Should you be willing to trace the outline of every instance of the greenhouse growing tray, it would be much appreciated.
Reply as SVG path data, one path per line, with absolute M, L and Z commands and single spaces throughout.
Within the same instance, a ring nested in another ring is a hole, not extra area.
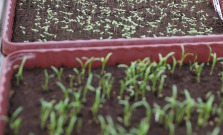
M 215 42 L 215 43 L 223 41 L 222 40 L 223 36 L 221 35 L 215 35 L 193 36 L 185 36 L 179 37 L 181 36 L 169 37 L 163 37 L 153 38 L 149 37 L 143 38 L 119 39 L 109 39 L 97 40 L 95 39 L 89 40 L 59 41 L 37 42 L 22 43 L 20 42 L 12 42 L 13 24 L 15 12 L 15 9 L 17 0 L 8 0 L 7 8 L 6 12 L 6 16 L 4 24 L 3 36 L 2 43 L 2 50 L 3 54 L 8 55 L 8 54 L 18 50 L 31 49 L 39 49 L 60 48 L 85 47 L 89 47 L 110 46 L 123 46 L 140 45 L 138 44 L 144 45 L 163 44 L 180 45 L 186 43 L 191 44 L 196 43 L 201 44 L 205 43 L 207 44 Z
M 133 45 L 128 47 L 124 46 L 120 47 L 121 46 L 109 47 L 96 47 L 90 48 L 86 47 L 78 48 L 51 49 L 44 49 L 24 50 L 15 52 L 7 56 L 4 62 L 2 74 L 0 80 L 0 116 L 7 116 L 8 101 L 10 86 L 10 81 L 14 72 L 15 72 L 14 66 L 20 64 L 23 58 L 25 57 L 27 58 L 24 68 L 32 68 L 37 67 L 46 68 L 52 66 L 58 67 L 62 66 L 67 67 L 78 67 L 79 63 L 74 59 L 77 57 L 81 58 L 81 57 L 85 56 L 89 58 L 92 57 L 105 57 L 109 53 L 113 53 L 108 62 L 107 65 L 128 64 L 132 61 L 145 58 L 145 57 L 149 57 L 153 60 L 157 61 L 159 59 L 158 55 L 159 53 L 164 56 L 171 52 L 175 52 L 174 56 L 178 61 L 181 57 L 182 49 L 180 45 L 168 45 L 161 44 L 157 45 L 148 46 L 138 45 Z M 210 51 L 209 47 L 212 47 L 212 52 L 216 53 L 219 58 L 223 56 L 221 43 L 217 43 L 208 45 L 199 43 L 199 44 L 188 45 L 184 45 L 185 53 L 193 53 L 197 55 L 197 62 L 207 62 L 209 56 L 208 55 Z M 0 135 L 3 135 L 5 126 L 5 122 L 0 119 Z M 188 62 L 194 59 L 192 56 L 186 58 L 184 62 Z M 101 66 L 101 63 L 94 63 L 92 66 L 95 68 Z M 171 63 L 170 59 L 167 60 Z

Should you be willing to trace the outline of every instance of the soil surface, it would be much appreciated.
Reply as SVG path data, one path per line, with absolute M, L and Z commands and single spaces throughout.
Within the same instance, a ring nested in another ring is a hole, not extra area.
M 113 0 L 102 0 L 104 1 L 86 0 L 77 2 L 72 0 L 60 1 L 56 0 L 44 1 L 31 1 L 17 0 L 14 22 L 12 42 L 17 42 L 51 41 L 73 40 L 104 39 L 131 38 L 136 37 L 138 38 L 143 37 L 160 37 L 173 36 L 196 35 L 221 34 L 223 30 L 223 23 L 215 11 L 213 6 L 206 0 L 193 1 L 179 0 L 144 0 L 139 1 Z
M 42 87 L 45 79 L 43 70 L 39 68 L 35 68 L 33 69 L 25 69 L 24 72 L 23 78 L 19 86 L 15 85 L 16 81 L 15 76 L 11 82 L 11 96 L 10 100 L 9 117 L 20 105 L 24 108 L 19 116 L 23 119 L 19 135 L 28 135 L 28 133 L 33 133 L 36 135 L 46 135 L 50 132 L 46 130 L 41 130 L 40 125 L 40 110 L 41 106 L 40 99 L 42 98 L 45 100 L 50 101 L 54 99 L 57 101 L 64 99 L 63 91 L 56 85 L 57 78 L 51 78 L 49 82 L 49 88 L 47 92 L 43 92 Z M 197 82 L 195 73 L 189 70 L 189 65 L 185 64 L 182 68 L 177 67 L 173 76 L 168 70 L 164 74 L 167 76 L 165 80 L 163 92 L 162 93 L 163 97 L 158 98 L 155 94 L 150 91 L 147 91 L 146 96 L 146 100 L 152 108 L 155 102 L 156 103 L 163 107 L 166 104 L 165 97 L 172 97 L 172 87 L 175 83 L 177 87 L 177 100 L 182 101 L 185 99 L 183 90 L 186 89 L 190 92 L 191 97 L 196 100 L 200 97 L 205 101 L 205 95 L 211 91 L 215 97 L 214 104 L 219 105 L 218 94 L 217 94 L 221 89 L 221 83 L 219 74 L 222 70 L 222 64 L 218 63 L 216 66 L 212 75 L 210 75 L 210 66 L 205 65 L 202 71 L 200 84 Z M 115 124 L 119 124 L 123 126 L 123 123 L 116 119 L 119 117 L 123 118 L 123 105 L 118 103 L 118 98 L 120 91 L 120 80 L 123 80 L 126 76 L 123 68 L 111 67 L 106 67 L 106 72 L 112 74 L 114 81 L 110 99 L 106 99 L 101 105 L 98 113 L 105 117 L 110 114 Z M 100 135 L 100 125 L 92 120 L 91 108 L 95 99 L 95 91 L 89 91 L 87 95 L 87 102 L 83 103 L 81 111 L 78 115 L 78 119 L 82 119 L 83 123 L 83 127 L 81 129 L 81 133 L 77 133 L 76 128 L 76 124 L 74 129 L 73 134 L 82 135 Z M 216 125 L 216 115 L 210 117 L 207 126 L 200 128 L 196 128 L 197 120 L 198 115 L 194 109 L 191 120 L 193 131 L 193 135 L 206 135 L 212 131 Z M 159 125 L 155 120 L 154 112 L 151 119 L 151 123 L 148 135 L 168 135 L 169 131 L 164 128 L 164 125 Z M 124 126 L 127 131 L 132 127 L 137 127 L 141 119 L 145 117 L 145 107 L 138 107 L 133 112 L 131 120 L 131 124 L 128 128 Z M 69 87 L 69 75 L 74 75 L 73 69 L 64 68 L 61 82 L 67 87 Z M 175 126 L 175 135 L 186 135 L 186 126 L 184 122 Z M 98 83 L 98 80 L 95 76 L 92 82 L 93 87 L 97 87 Z M 101 69 L 93 69 L 92 73 L 96 76 L 95 74 L 100 74 Z M 6 135 L 13 135 L 9 128 L 6 131 Z M 77 79 L 75 78 L 74 84 L 75 88 L 81 87 L 81 85 L 76 85 Z M 56 75 L 50 68 L 47 73 Z M 130 104 L 135 103 L 134 99 L 130 98 Z M 86 82 L 87 74 L 84 80 L 83 86 Z M 222 130 L 221 130 L 219 135 L 223 135 Z M 126 92 L 124 95 L 128 97 L 129 96 Z M 221 124 L 220 128 L 223 129 L 223 124 Z M 138 100 L 141 100 L 140 96 Z

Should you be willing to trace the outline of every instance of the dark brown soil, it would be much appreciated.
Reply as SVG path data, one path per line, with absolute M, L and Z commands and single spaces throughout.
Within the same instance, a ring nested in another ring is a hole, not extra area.
M 41 87 L 44 81 L 44 77 L 43 70 L 38 68 L 33 69 L 26 69 L 24 72 L 23 78 L 19 86 L 15 85 L 15 78 L 12 79 L 11 84 L 12 82 L 9 116 L 20 106 L 23 106 L 24 109 L 20 115 L 19 115 L 23 120 L 21 127 L 20 135 L 26 135 L 32 132 L 36 135 L 44 135 L 48 134 L 48 131 L 40 129 L 40 97 L 48 101 L 54 99 L 57 101 L 64 99 L 63 93 L 55 83 L 57 81 L 56 77 L 50 80 L 49 86 L 49 90 L 47 92 L 43 92 Z M 164 84 L 163 97 L 158 99 L 150 90 L 146 94 L 146 100 L 153 108 L 153 104 L 156 103 L 163 106 L 167 103 L 164 99 L 166 97 L 171 97 L 172 93 L 172 86 L 176 83 L 178 91 L 177 99 L 181 101 L 185 99 L 183 91 L 185 88 L 189 91 L 192 98 L 197 99 L 198 97 L 204 98 L 207 93 L 211 91 L 215 97 L 214 103 L 219 104 L 217 92 L 219 92 L 221 88 L 221 83 L 219 74 L 222 70 L 222 66 L 219 62 L 214 70 L 214 74 L 210 75 L 210 66 L 205 66 L 202 71 L 201 82 L 197 83 L 196 79 L 196 75 L 191 71 L 189 71 L 189 65 L 184 65 L 181 70 L 177 66 L 174 76 L 168 71 L 165 73 L 167 77 Z M 115 123 L 123 125 L 123 123 L 120 123 L 117 119 L 117 117 L 123 117 L 123 106 L 118 103 L 117 95 L 119 95 L 120 85 L 119 81 L 125 78 L 125 74 L 123 69 L 118 68 L 114 67 L 107 67 L 105 71 L 113 74 L 114 80 L 112 91 L 111 98 L 106 100 L 102 105 L 99 110 L 99 114 L 105 116 L 110 115 Z M 78 115 L 78 119 L 83 119 L 83 126 L 80 135 L 100 135 L 100 125 L 92 120 L 92 115 L 90 110 L 93 103 L 95 99 L 95 92 L 90 91 L 87 95 L 87 102 L 83 104 L 83 107 L 80 114 Z M 213 123 L 199 129 L 196 129 L 197 117 L 196 111 L 194 111 L 191 120 L 193 131 L 193 135 L 205 135 L 213 130 L 216 125 L 215 118 L 217 116 L 211 116 L 208 123 Z M 154 115 L 152 115 L 150 128 L 148 134 L 149 135 L 167 135 L 169 134 L 168 130 L 165 130 L 163 125 L 156 123 L 154 119 Z M 145 110 L 142 106 L 133 111 L 131 122 L 131 127 L 137 127 L 139 122 L 145 115 Z M 64 68 L 64 72 L 62 78 L 62 82 L 65 86 L 69 87 L 69 75 L 73 75 L 74 73 L 72 69 Z M 184 122 L 180 125 L 175 127 L 175 135 L 186 135 L 186 127 Z M 92 84 L 95 88 L 98 84 L 98 79 L 94 78 Z M 95 74 L 100 74 L 101 69 L 94 69 L 92 72 Z M 13 133 L 7 129 L 6 135 L 10 135 Z M 72 134 L 76 134 L 76 125 Z M 49 70 L 50 75 L 55 73 L 53 71 Z M 129 101 L 133 103 L 134 99 Z M 221 129 L 223 128 L 223 124 L 221 124 Z M 220 135 L 223 135 L 223 132 L 220 132 Z
M 13 35 L 12 42 L 23 42 L 46 41 L 78 40 L 81 39 L 85 40 L 92 39 L 105 39 L 109 38 L 114 39 L 120 38 L 147 37 L 158 37 L 192 35 L 222 34 L 223 28 L 223 23 L 219 18 L 212 5 L 206 0 L 200 2 L 196 1 L 187 1 L 188 4 L 181 1 L 174 0 L 165 0 L 167 1 L 159 0 L 149 1 L 138 3 L 134 1 L 128 3 L 124 0 L 120 1 L 113 0 L 97 1 L 88 0 L 79 2 L 72 2 L 72 0 L 58 1 L 53 0 L 53 2 L 47 0 L 46 2 L 30 1 L 17 0 L 13 31 Z M 174 3 L 170 9 L 172 1 Z M 165 17 L 161 16 L 166 13 Z M 127 19 L 131 18 L 131 22 Z

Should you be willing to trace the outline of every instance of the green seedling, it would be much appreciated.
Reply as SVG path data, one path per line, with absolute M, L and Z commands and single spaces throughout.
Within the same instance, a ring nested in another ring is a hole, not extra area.
M 97 87 L 96 92 L 95 100 L 91 109 L 91 110 L 93 117 L 94 121 L 96 121 L 97 116 L 99 107 L 101 100 L 101 96 L 100 98 L 101 92 L 100 88 L 98 88 Z
M 100 75 L 98 76 L 99 80 L 99 84 L 98 85 L 102 90 L 102 98 L 105 98 L 105 96 L 108 98 L 110 98 L 111 88 L 112 90 L 112 86 L 114 79 L 113 81 L 112 74 L 110 73 L 106 73 L 101 76 Z
M 223 58 L 217 58 L 217 54 L 215 53 L 211 54 L 211 55 L 213 59 L 211 68 L 210 75 L 214 74 L 213 73 L 213 69 L 214 71 L 215 66 L 218 61 L 223 59 Z
M 27 57 L 24 57 L 22 60 L 22 61 L 20 65 L 16 65 L 15 64 L 14 69 L 18 68 L 18 71 L 16 75 L 15 74 L 16 78 L 16 84 L 19 85 L 20 83 L 21 78 L 22 80 L 23 74 L 23 70 Z
M 105 135 L 106 131 L 106 123 L 102 115 L 99 115 L 98 117 L 100 125 L 101 130 L 101 134 L 104 135 Z
M 166 113 L 169 108 L 169 105 L 165 105 L 163 108 L 159 106 L 159 105 L 155 103 L 154 106 L 153 113 L 155 113 L 155 121 L 159 123 L 159 124 L 163 124 L 163 121 L 165 117 Z
M 79 134 L 80 133 L 82 129 L 83 123 L 81 119 L 79 119 L 77 123 L 77 133 Z
M 171 74 L 174 74 L 175 69 L 177 64 L 177 62 L 174 56 L 172 56 L 173 62 L 171 70 Z
M 188 120 L 189 121 L 191 117 L 192 112 L 195 107 L 195 102 L 193 98 L 192 99 L 188 91 L 189 90 L 184 90 L 185 96 L 186 98 L 184 102 L 185 102 L 186 106 L 185 105 L 186 111 L 185 109 L 186 115 L 186 120 Z
M 76 116 L 72 116 L 69 123 L 67 128 L 66 129 L 66 135 L 71 135 L 75 124 L 77 120 L 77 117 Z
M 208 135 L 219 135 L 220 131 L 220 127 L 215 127 L 211 133 L 208 133 Z
M 200 80 L 201 72 L 204 66 L 204 63 L 201 63 L 200 66 L 197 62 L 194 64 L 195 70 L 195 72 L 197 76 L 197 82 L 200 83 Z
M 49 79 L 54 77 L 54 75 L 49 75 L 46 68 L 45 70 L 44 68 L 44 73 L 45 79 L 44 86 L 43 84 L 42 88 L 45 93 L 48 89 Z
M 62 74 L 63 72 L 63 68 L 60 68 L 59 71 L 56 67 L 52 66 L 51 67 L 51 68 L 57 75 L 58 80 L 61 81 Z
M 161 77 L 162 75 L 165 71 L 165 67 L 161 66 L 163 67 L 159 67 L 159 70 L 158 68 L 156 72 L 156 70 L 151 73 L 149 77 L 150 81 L 151 79 L 152 85 L 152 89 L 151 87 L 153 93 L 154 92 L 155 94 L 156 90 L 156 86 L 158 81 Z
M 20 128 L 22 120 L 23 119 L 17 116 L 22 112 L 23 108 L 24 107 L 18 107 L 13 113 L 11 117 L 11 118 L 8 119 L 10 129 L 13 131 L 14 135 L 18 135 L 19 133 Z
M 57 82 L 57 84 L 63 92 L 66 99 L 67 98 L 69 97 L 69 92 L 73 90 L 70 89 L 65 87 L 61 82 Z
M 130 122 L 133 110 L 138 107 L 141 106 L 143 106 L 147 109 L 148 119 L 150 119 L 151 111 L 149 104 L 145 101 L 140 101 L 133 103 L 135 104 L 130 105 L 128 101 L 126 100 L 120 100 L 119 103 L 124 105 L 124 124 L 125 126 L 129 126 L 130 124 Z
M 187 135 L 192 135 L 192 125 L 190 121 L 188 119 L 186 122 L 186 127 Z
M 209 65 L 210 60 L 212 56 L 212 48 L 208 45 L 209 50 L 209 54 L 207 62 Z
M 158 97 L 162 97 L 162 94 L 161 94 L 163 90 L 163 89 L 165 78 L 167 76 L 163 75 L 161 77 L 160 83 L 158 89 Z
M 87 57 L 83 57 L 82 59 L 87 61 L 84 63 L 88 65 L 88 74 L 92 73 L 91 72 L 92 65 L 93 63 L 96 59 L 93 57 L 89 58 Z
M 164 57 L 162 57 L 162 54 L 159 54 L 159 61 L 158 66 L 162 66 L 166 67 L 166 64 L 169 57 L 171 56 L 174 57 L 172 56 L 176 53 L 175 52 L 171 52 L 169 53 Z
M 173 85 L 172 90 L 172 97 L 166 97 L 165 99 L 168 103 L 169 101 L 169 105 L 172 110 L 174 110 L 177 105 L 178 101 L 177 103 L 177 89 L 176 85 Z
M 71 104 L 70 102 L 70 106 L 72 106 L 73 110 L 73 114 L 72 115 L 76 116 L 81 110 L 81 102 L 82 104 L 81 100 L 81 96 L 82 88 L 78 88 L 80 89 L 76 92 L 77 91 L 73 91 L 71 92 L 75 99 Z
M 79 86 L 82 82 L 82 80 L 84 76 L 83 77 L 83 72 L 78 72 L 80 71 L 76 68 L 73 68 L 73 70 L 77 76 Z
M 198 97 L 198 102 L 197 107 L 198 117 L 197 126 L 199 127 L 204 126 L 207 122 L 211 114 L 211 112 L 213 104 L 214 99 L 214 95 L 211 94 L 207 100 L 207 102 L 206 103 L 201 100 L 203 99 L 199 98 Z
M 169 126 L 169 135 L 174 135 L 175 129 L 175 127 L 173 123 L 170 123 Z
M 104 72 L 105 68 L 105 66 L 109 59 L 112 54 L 113 53 L 108 53 L 106 57 L 105 58 L 103 57 L 99 59 L 102 63 L 102 66 L 101 75 L 104 74 L 105 70 Z
M 40 125 L 42 130 L 43 128 L 44 130 L 46 122 L 49 116 L 51 111 L 53 108 L 53 106 L 56 101 L 54 100 L 53 100 L 49 102 L 46 101 L 42 99 L 40 99 L 41 105 L 41 113 L 40 111 L 41 125 Z
M 181 57 L 180 61 L 178 61 L 180 66 L 180 70 L 186 57 L 190 56 L 194 56 L 193 55 L 192 53 L 185 53 L 185 51 L 184 46 L 181 46 L 182 53 L 182 57 Z
M 148 132 L 150 127 L 150 124 L 146 118 L 142 119 L 140 123 L 137 131 L 137 135 L 147 135 Z
M 89 74 L 85 87 L 84 87 L 82 101 L 85 102 L 86 102 L 87 99 L 86 98 L 88 91 L 88 90 L 92 90 L 93 92 L 94 88 L 91 84 L 93 78 L 93 74 Z
M 74 77 L 73 75 L 69 75 L 70 80 L 69 81 L 69 85 L 70 89 L 73 89 Z

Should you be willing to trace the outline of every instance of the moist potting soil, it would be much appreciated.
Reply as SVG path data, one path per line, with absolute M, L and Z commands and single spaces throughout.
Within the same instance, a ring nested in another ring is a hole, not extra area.
M 51 41 L 76 40 L 103 39 L 131 38 L 150 37 L 168 37 L 173 36 L 198 35 L 221 34 L 223 29 L 221 20 L 218 16 L 210 2 L 206 0 L 190 1 L 183 0 L 179 1 L 165 0 L 167 1 L 159 0 L 151 0 L 131 1 L 119 0 L 91 1 L 87 0 L 81 1 L 74 1 L 70 0 L 62 1 L 31 1 L 17 0 L 14 22 L 12 41 L 17 42 Z
M 22 121 L 19 135 L 30 134 L 32 133 L 36 135 L 45 135 L 49 134 L 49 126 L 42 129 L 40 127 L 41 119 L 40 121 L 41 104 L 40 99 L 44 99 L 46 101 L 50 101 L 55 100 L 57 104 L 60 100 L 64 100 L 64 94 L 60 87 L 56 84 L 58 80 L 55 72 L 50 69 L 47 69 L 49 75 L 54 74 L 55 77 L 49 79 L 48 91 L 44 92 L 42 86 L 45 80 L 43 69 L 37 68 L 25 69 L 22 80 L 21 80 L 19 85 L 16 85 L 16 79 L 14 76 L 11 81 L 10 101 L 10 105 L 8 113 L 10 117 L 15 110 L 22 105 L 23 111 L 17 116 L 22 118 Z M 150 105 L 153 110 L 155 103 L 162 107 L 163 107 L 168 103 L 165 97 L 171 97 L 173 93 L 172 87 L 176 84 L 177 90 L 177 100 L 180 102 L 186 100 L 184 90 L 187 89 L 193 99 L 198 103 L 198 97 L 204 102 L 207 102 L 207 93 L 211 92 L 214 97 L 213 106 L 218 106 L 220 103 L 218 96 L 222 85 L 221 81 L 222 63 L 217 63 L 212 75 L 210 75 L 211 61 L 209 65 L 205 64 L 201 73 L 201 79 L 199 84 L 197 81 L 197 77 L 194 71 L 190 70 L 189 64 L 184 64 L 181 69 L 177 66 L 173 75 L 169 70 L 164 71 L 165 79 L 162 94 L 159 98 L 155 92 L 154 94 L 151 90 L 147 90 L 145 101 Z M 119 103 L 120 97 L 120 80 L 124 80 L 126 78 L 125 69 L 113 66 L 105 68 L 106 73 L 111 73 L 114 80 L 112 86 L 111 94 L 110 98 L 105 98 L 101 101 L 98 113 L 98 115 L 102 115 L 106 120 L 106 116 L 111 116 L 115 126 L 120 125 L 128 132 L 133 128 L 137 128 L 141 120 L 146 116 L 145 107 L 141 106 L 134 109 L 131 118 L 131 122 L 129 126 L 125 126 L 123 123 L 124 111 L 124 105 Z M 77 120 L 82 120 L 82 128 L 78 127 L 76 123 L 71 134 L 84 135 L 100 135 L 101 133 L 100 125 L 98 119 L 94 121 L 91 111 L 93 103 L 95 102 L 95 91 L 88 90 L 86 102 L 83 102 L 81 110 L 77 116 Z M 196 109 L 192 111 L 190 121 L 192 126 L 193 135 L 205 135 L 212 132 L 216 126 L 219 119 L 217 114 L 211 114 L 205 126 L 197 127 L 198 113 Z M 73 84 L 73 90 L 76 91 L 81 87 L 83 88 L 86 84 L 88 76 L 86 73 L 83 81 L 80 85 L 72 68 L 64 68 L 61 81 L 67 89 L 70 85 L 70 76 L 74 74 L 75 78 Z M 155 119 L 155 112 L 152 112 L 149 129 L 147 135 L 169 135 L 169 127 L 166 129 L 164 124 L 159 124 Z M 187 135 L 187 130 L 185 121 L 184 120 L 178 125 L 174 121 L 174 135 Z M 93 79 L 91 84 L 95 89 L 98 85 L 99 77 L 95 77 L 101 74 L 101 68 L 96 69 L 92 69 Z M 125 90 L 123 98 L 129 99 L 131 105 L 137 101 L 141 101 L 142 97 L 140 94 L 137 100 Z M 13 133 L 8 127 L 6 131 L 6 135 L 12 135 Z M 220 124 L 220 135 L 222 135 L 222 128 L 223 124 Z M 70 101 L 75 100 L 71 93 L 70 97 Z M 50 123 L 49 118 L 46 123 Z M 64 124 L 65 128 L 69 124 Z M 151 81 L 149 84 L 151 87 Z M 78 133 L 77 129 L 80 129 Z

